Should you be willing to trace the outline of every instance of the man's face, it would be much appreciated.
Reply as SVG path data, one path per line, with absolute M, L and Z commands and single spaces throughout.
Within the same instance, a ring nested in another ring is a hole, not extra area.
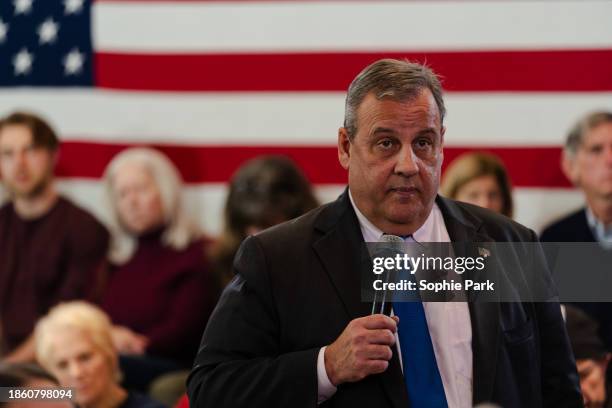
M 34 146 L 31 131 L 25 125 L 6 125 L 0 131 L 0 174 L 5 185 L 11 194 L 18 198 L 35 196 L 41 193 L 51 180 L 55 158 L 55 154 L 46 149 Z
M 588 198 L 593 199 L 600 199 L 612 200 L 612 123 L 603 123 L 592 129 L 584 135 L 583 141 L 573 159 L 566 160 L 564 167 L 567 176 L 578 186 L 584 191 Z
M 400 235 L 411 234 L 423 224 L 430 212 L 438 190 L 443 154 L 442 150 L 444 130 L 441 125 L 440 115 L 432 94 L 428 89 L 424 89 L 413 99 L 402 102 L 390 100 L 377 100 L 373 93 L 366 96 L 357 110 L 357 132 L 351 141 L 345 128 L 339 130 L 338 146 L 340 163 L 349 173 L 349 188 L 359 210 L 380 229 L 387 233 Z

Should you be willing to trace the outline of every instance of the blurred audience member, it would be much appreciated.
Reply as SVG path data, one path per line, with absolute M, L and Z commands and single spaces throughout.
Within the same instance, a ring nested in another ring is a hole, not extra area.
M 58 387 L 58 382 L 49 374 L 40 367 L 31 363 L 20 363 L 10 364 L 0 363 L 0 387 L 20 388 L 53 389 Z M 22 400 L 14 402 L 4 402 L 0 401 L 0 408 L 34 408 L 39 407 L 44 404 L 44 408 L 69 408 L 72 406 L 68 400 L 64 401 L 45 401 L 41 405 L 41 401 L 31 400 L 28 401 Z
M 83 298 L 92 299 L 99 294 L 100 270 L 108 249 L 108 232 L 94 217 L 59 195 L 55 187 L 53 173 L 58 155 L 59 141 L 53 129 L 42 119 L 30 113 L 16 112 L 0 120 L 0 173 L 10 199 L 0 210 L 0 339 L 5 362 L 29 361 L 34 358 L 32 331 L 38 318 L 59 301 Z
M 280 156 L 266 156 L 253 159 L 239 168 L 232 178 L 225 206 L 224 215 L 225 220 L 224 231 L 212 250 L 212 258 L 216 274 L 221 277 L 221 281 L 226 285 L 232 278 L 232 264 L 234 256 L 244 238 L 266 228 L 297 217 L 318 206 L 310 184 L 300 170 L 290 159 Z
M 542 240 L 552 242 L 600 242 L 612 245 L 612 112 L 594 112 L 581 119 L 571 130 L 566 140 L 562 163 L 562 168 L 565 174 L 584 194 L 586 201 L 586 206 L 547 227 L 542 234 Z
M 562 162 L 562 168 L 566 176 L 585 194 L 586 206 L 545 228 L 541 236 L 541 241 L 552 242 L 598 242 L 605 248 L 612 249 L 612 112 L 599 111 L 591 113 L 580 119 L 570 131 L 566 139 Z M 608 351 L 612 350 L 612 303 L 583 302 L 577 305 L 598 322 L 601 336 Z
M 112 266 L 102 304 L 116 326 L 113 333 L 115 342 L 121 354 L 121 366 L 126 378 L 126 385 L 144 390 L 153 379 L 162 373 L 188 367 L 192 364 L 204 326 L 216 302 L 218 287 L 212 279 L 205 257 L 205 242 L 199 231 L 190 221 L 182 205 L 182 183 L 177 169 L 161 152 L 145 148 L 136 148 L 123 151 L 112 160 L 106 169 L 104 180 L 111 208 L 113 229 L 110 259 Z
M 118 384 L 120 374 L 117 353 L 112 341 L 110 320 L 99 308 L 85 302 L 75 301 L 56 306 L 37 324 L 35 333 L 36 355 L 39 362 L 57 378 L 61 386 L 74 388 L 74 401 L 81 408 L 135 408 L 139 407 L 156 408 L 164 406 L 142 395 L 128 392 Z
M 441 186 L 441 194 L 449 198 L 487 208 L 511 218 L 513 214 L 513 206 L 512 189 L 507 172 L 503 164 L 497 157 L 490 154 L 476 152 L 464 154 L 454 160 L 445 171 Z
M 598 326 L 595 321 L 578 308 L 567 305 L 565 307 L 566 324 L 572 347 L 576 360 L 584 402 L 586 408 L 612 408 L 612 398 L 610 398 L 610 386 L 609 363 L 611 355 L 607 352 L 601 339 L 598 334 Z

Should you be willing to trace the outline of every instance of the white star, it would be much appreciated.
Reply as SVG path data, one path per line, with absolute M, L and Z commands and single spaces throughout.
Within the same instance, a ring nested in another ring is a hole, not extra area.
M 5 41 L 7 34 L 9 26 L 9 25 L 5 23 L 0 19 L 0 43 L 2 43 Z
M 31 11 L 32 7 L 33 0 L 15 0 L 13 1 L 14 7 L 14 13 L 15 15 L 20 14 L 27 14 Z
M 41 44 L 52 43 L 56 40 L 59 28 L 59 24 L 53 21 L 54 20 L 50 17 L 42 23 L 38 28 L 39 42 Z
M 32 68 L 33 59 L 34 59 L 33 55 L 26 50 L 28 49 L 22 48 L 19 53 L 14 56 L 13 59 L 14 71 L 15 75 L 25 75 L 29 74 Z
M 71 14 L 76 14 L 80 12 L 82 10 L 83 6 L 83 0 L 64 0 L 64 4 L 65 12 L 66 15 Z
M 75 48 L 70 51 L 64 58 L 64 65 L 65 69 L 64 74 L 67 75 L 75 75 L 79 74 L 82 70 L 85 58 L 83 54 L 79 50 Z

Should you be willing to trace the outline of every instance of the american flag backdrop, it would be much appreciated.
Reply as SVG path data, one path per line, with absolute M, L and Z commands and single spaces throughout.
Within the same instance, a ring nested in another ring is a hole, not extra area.
M 567 130 L 579 116 L 594 109 L 612 109 L 612 2 L 599 0 L 535 1 L 486 0 L 384 1 L 342 1 L 68 0 L 0 0 L 0 114 L 23 108 L 43 114 L 58 129 L 63 141 L 58 170 L 62 190 L 104 219 L 99 181 L 106 164 L 123 147 L 144 144 L 159 147 L 177 164 L 187 182 L 188 205 L 209 233 L 219 232 L 226 182 L 241 162 L 262 153 L 280 153 L 292 157 L 302 167 L 324 201 L 336 197 L 347 179 L 337 160 L 336 135 L 343 118 L 344 93 L 351 79 L 367 64 L 381 57 L 400 57 L 425 62 L 443 76 L 448 110 L 445 155 L 446 164 L 463 151 L 478 149 L 497 153 L 508 166 L 515 188 L 517 220 L 537 229 L 556 216 L 581 204 L 581 195 L 571 187 L 559 170 L 561 146 Z

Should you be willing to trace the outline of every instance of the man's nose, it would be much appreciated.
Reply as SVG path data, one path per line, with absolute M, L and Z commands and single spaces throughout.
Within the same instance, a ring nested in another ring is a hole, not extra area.
M 604 158 L 605 162 L 607 165 L 612 167 L 612 144 L 606 147 L 604 153 Z
M 419 169 L 417 164 L 418 158 L 414 153 L 413 149 L 410 145 L 406 145 L 401 148 L 396 157 L 395 174 L 401 174 L 405 176 L 411 176 L 418 173 Z
M 20 168 L 24 167 L 26 162 L 26 153 L 24 152 L 16 152 L 14 158 L 14 162 L 17 167 Z

